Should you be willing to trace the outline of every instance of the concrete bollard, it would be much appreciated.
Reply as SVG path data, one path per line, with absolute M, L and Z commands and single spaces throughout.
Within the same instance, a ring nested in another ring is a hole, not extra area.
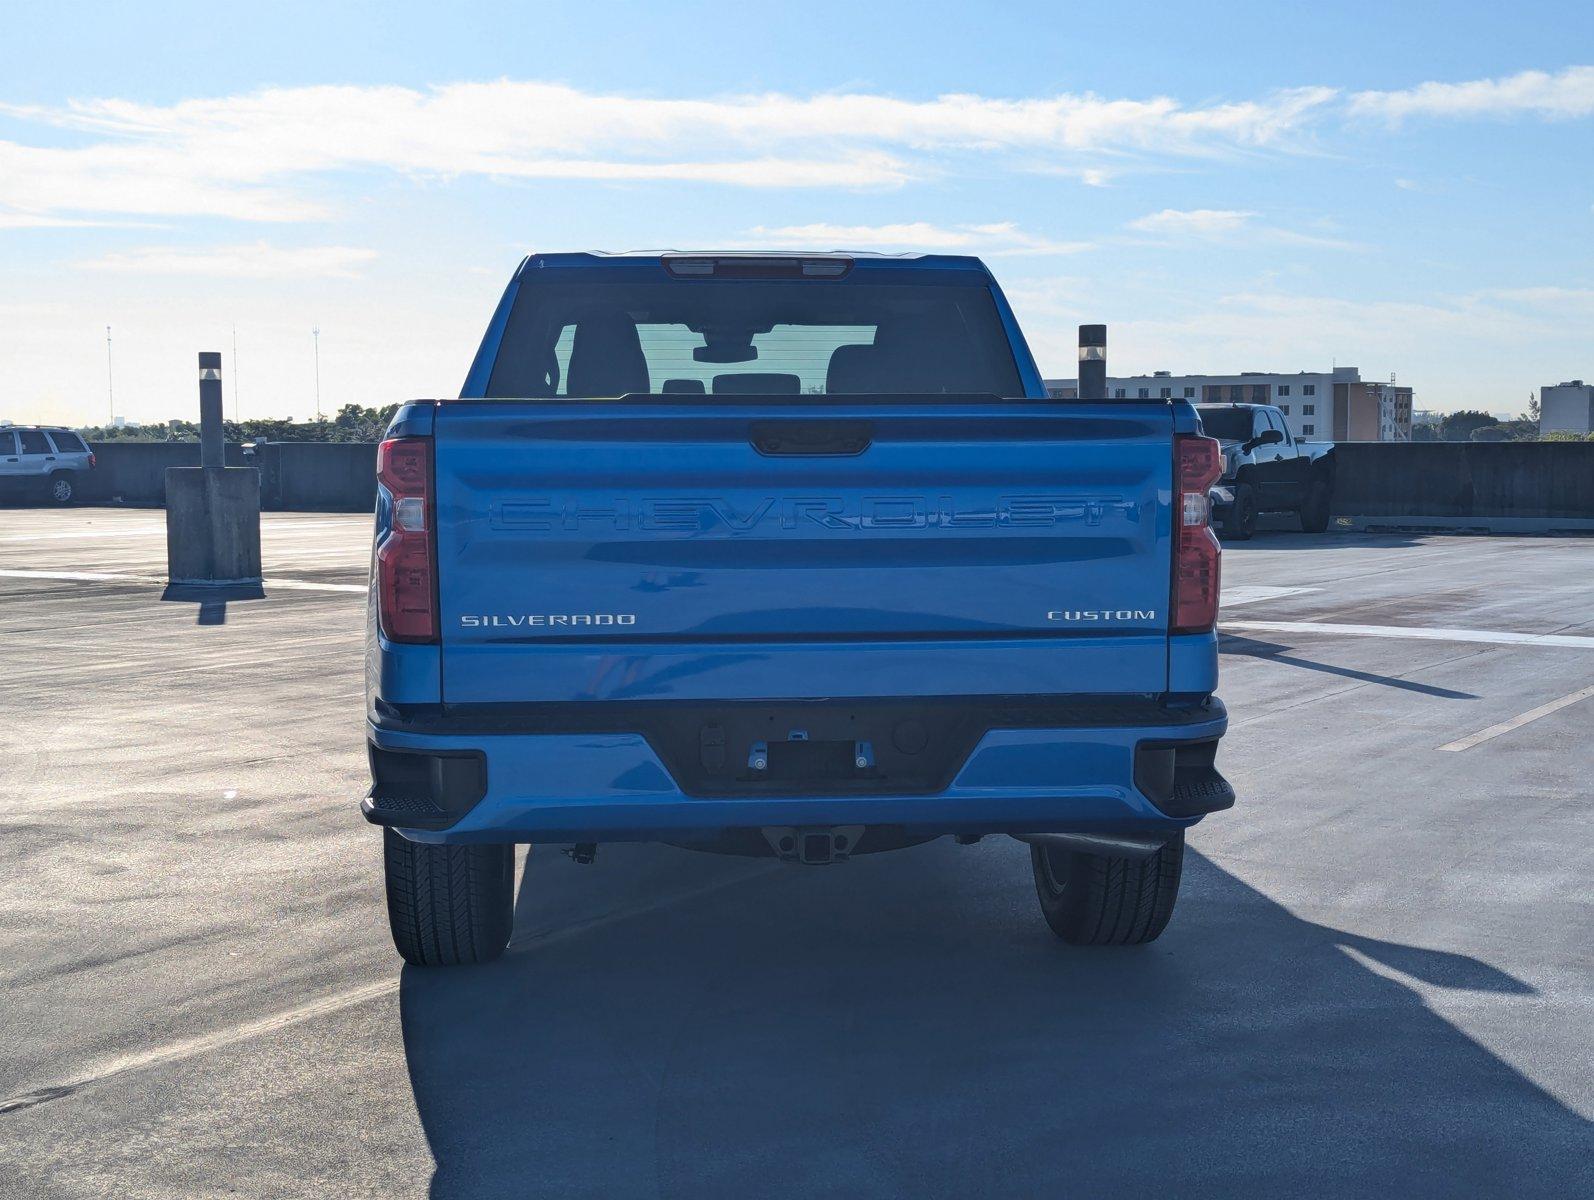
M 207 467 L 175 467 L 166 469 L 168 568 L 169 582 L 176 584 L 231 583 L 261 583 L 261 559 L 259 527 L 259 471 L 254 468 Z
M 259 526 L 259 471 L 253 467 L 223 467 L 223 446 L 220 353 L 199 353 L 202 467 L 167 467 L 165 477 L 169 584 L 181 585 L 208 584 L 260 584 L 262 577 Z

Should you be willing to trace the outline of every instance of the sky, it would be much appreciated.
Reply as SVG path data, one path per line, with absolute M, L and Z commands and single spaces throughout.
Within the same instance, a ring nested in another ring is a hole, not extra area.
M 7 5 L 0 23 L 0 419 L 81 424 L 194 416 L 196 351 L 222 350 L 228 415 L 306 417 L 321 408 L 456 395 L 495 302 L 528 251 L 771 248 L 957 252 L 982 255 L 1002 282 L 1047 376 L 1072 376 L 1077 323 L 1106 321 L 1112 374 L 1322 370 L 1335 364 L 1414 386 L 1417 409 L 1519 412 L 1539 385 L 1594 376 L 1594 6 L 1586 2 L 1278 4 L 1276 0 L 1091 3 L 850 3 L 492 4 L 191 4 Z

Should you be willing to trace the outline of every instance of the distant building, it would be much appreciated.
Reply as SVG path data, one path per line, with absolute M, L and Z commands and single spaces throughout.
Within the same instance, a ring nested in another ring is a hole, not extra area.
M 1320 373 L 1273 374 L 1247 371 L 1236 375 L 1204 375 L 1176 376 L 1166 370 L 1149 375 L 1107 379 L 1108 397 L 1116 399 L 1186 399 L 1193 403 L 1234 402 L 1273 404 L 1280 408 L 1296 438 L 1344 441 L 1409 441 L 1411 437 L 1413 389 L 1392 383 L 1364 381 L 1354 366 Z M 1045 380 L 1049 396 L 1064 399 L 1077 398 L 1077 379 Z
M 1586 384 L 1581 380 L 1573 380 L 1556 385 L 1541 387 L 1539 394 L 1541 434 L 1555 432 L 1566 432 L 1584 435 L 1594 432 L 1594 385 Z
M 1413 390 L 1409 387 L 1398 386 L 1393 382 L 1357 381 L 1336 385 L 1336 414 L 1342 387 L 1346 418 L 1343 433 L 1337 423 L 1333 440 L 1354 441 L 1411 441 Z

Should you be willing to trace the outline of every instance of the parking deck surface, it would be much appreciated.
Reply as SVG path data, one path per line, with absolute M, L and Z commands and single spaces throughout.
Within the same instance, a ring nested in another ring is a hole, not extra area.
M 515 938 L 501 963 L 457 972 L 404 969 L 390 946 L 382 906 L 378 832 L 363 823 L 362 640 L 368 518 L 306 514 L 265 517 L 266 598 L 213 604 L 161 600 L 164 519 L 156 511 L 0 509 L 0 1187 L 0 1196 L 973 1196 L 1594 1195 L 1594 540 L 1265 535 L 1226 549 L 1222 693 L 1233 720 L 1220 760 L 1241 801 L 1193 830 L 1180 906 L 1164 938 L 1145 949 L 1077 950 L 1056 942 L 1038 915 L 1024 846 L 1005 839 L 931 845 L 820 870 L 638 846 L 606 846 L 590 867 L 538 848 L 520 885 Z

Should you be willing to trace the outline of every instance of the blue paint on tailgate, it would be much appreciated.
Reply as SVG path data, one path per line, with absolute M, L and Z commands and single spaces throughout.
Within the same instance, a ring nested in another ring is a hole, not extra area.
M 869 422 L 872 443 L 854 456 L 768 459 L 751 445 L 755 422 L 812 419 L 812 410 L 774 406 L 757 411 L 588 405 L 452 404 L 440 409 L 436 434 L 444 694 L 449 702 L 1031 692 L 1161 692 L 1166 682 L 1171 417 L 1166 406 L 1045 406 L 1005 402 L 981 405 L 828 406 L 827 420 Z

